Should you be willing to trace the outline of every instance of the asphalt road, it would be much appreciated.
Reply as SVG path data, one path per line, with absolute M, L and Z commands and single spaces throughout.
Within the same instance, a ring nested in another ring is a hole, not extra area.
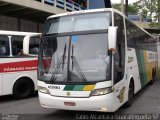
M 157 118 L 160 113 L 160 78 L 156 81 L 155 81 L 153 85 L 148 85 L 143 88 L 140 92 L 135 95 L 133 103 L 131 107 L 129 108 L 120 108 L 119 110 L 114 113 L 91 112 L 71 111 L 69 111 L 43 108 L 40 106 L 38 98 L 36 94 L 32 97 L 27 99 L 19 100 L 14 99 L 12 96 L 1 96 L 0 99 L 0 120 L 8 120 L 12 119 L 17 120 L 74 120 L 79 119 L 83 120 L 90 119 L 108 119 L 107 116 L 117 115 L 121 115 L 128 114 L 126 115 L 134 114 L 138 115 L 140 114 L 144 114 L 142 115 L 148 114 L 151 119 Z M 6 119 L 9 118 L 11 119 Z

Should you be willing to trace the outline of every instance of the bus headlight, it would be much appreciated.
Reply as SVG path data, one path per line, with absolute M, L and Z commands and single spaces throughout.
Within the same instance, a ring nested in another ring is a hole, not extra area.
M 38 91 L 42 93 L 49 94 L 50 94 L 48 89 L 45 87 L 38 86 Z
M 92 94 L 90 95 L 93 96 L 97 96 L 107 94 L 113 92 L 113 87 L 109 87 L 105 88 L 102 88 L 93 90 Z

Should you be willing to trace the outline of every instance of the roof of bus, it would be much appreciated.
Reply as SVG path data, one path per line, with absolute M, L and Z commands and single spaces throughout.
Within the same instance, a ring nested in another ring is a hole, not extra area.
M 0 35 L 15 35 L 20 36 L 33 35 L 40 35 L 42 33 L 29 32 L 24 32 L 14 31 L 10 31 L 0 30 Z
M 63 13 L 55 15 L 52 15 L 47 18 L 48 19 L 56 17 L 66 16 L 71 15 L 81 14 L 88 13 L 92 13 L 101 12 L 108 11 L 112 12 L 112 11 L 117 13 L 123 16 L 125 15 L 121 12 L 115 9 L 111 8 L 100 8 L 102 9 L 98 9 L 84 10 L 78 11 Z
M 100 12 L 104 12 L 107 11 L 105 12 L 109 11 L 112 12 L 117 13 L 123 17 L 131 21 L 131 22 L 142 30 L 149 35 L 153 37 L 153 36 L 141 27 L 136 24 L 138 23 L 136 23 L 123 14 L 122 12 L 117 10 L 113 8 L 99 8 L 101 9 L 96 9 L 84 10 L 71 12 L 65 13 L 54 15 L 48 17 L 47 19 L 52 19 L 52 18 L 64 16 L 75 15 L 87 13 L 93 13 Z

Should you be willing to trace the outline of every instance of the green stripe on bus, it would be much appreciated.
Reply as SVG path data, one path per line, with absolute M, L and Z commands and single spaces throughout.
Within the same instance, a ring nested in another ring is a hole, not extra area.
M 75 91 L 82 91 L 84 87 L 84 85 L 75 85 L 74 89 L 72 90 Z
M 72 91 L 73 90 L 75 85 L 66 85 L 64 89 L 64 91 Z
M 141 64 L 139 67 L 140 69 L 140 77 L 142 85 L 142 88 L 145 84 L 146 79 L 146 75 L 145 72 L 146 74 L 145 68 L 145 64 L 143 51 L 141 50 L 140 50 Z
M 63 90 L 66 91 L 91 91 L 94 87 L 94 85 L 66 85 Z
M 140 76 L 141 86 L 142 88 L 147 82 L 146 69 L 144 58 L 144 55 L 143 50 L 137 50 L 136 48 L 136 52 L 138 64 L 139 72 Z

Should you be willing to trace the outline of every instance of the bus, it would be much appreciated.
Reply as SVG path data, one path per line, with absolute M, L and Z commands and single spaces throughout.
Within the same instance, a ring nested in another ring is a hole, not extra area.
M 31 96 L 37 88 L 37 62 L 40 39 L 40 33 L 19 32 L 17 31 L 6 31 L 0 30 L 0 96 L 13 94 L 12 95 L 16 98 L 25 98 Z
M 150 34 L 127 18 L 127 17 L 117 10 L 110 8 L 106 8 L 104 9 L 99 9 L 65 13 L 48 17 L 44 26 L 44 27 L 40 44 L 38 62 L 38 88 L 39 98 L 41 106 L 48 108 L 52 108 L 69 110 L 88 111 L 100 111 L 113 112 L 122 106 L 129 107 L 132 103 L 135 94 L 140 90 L 148 83 L 152 84 L 156 80 L 158 73 L 158 65 L 156 41 Z

